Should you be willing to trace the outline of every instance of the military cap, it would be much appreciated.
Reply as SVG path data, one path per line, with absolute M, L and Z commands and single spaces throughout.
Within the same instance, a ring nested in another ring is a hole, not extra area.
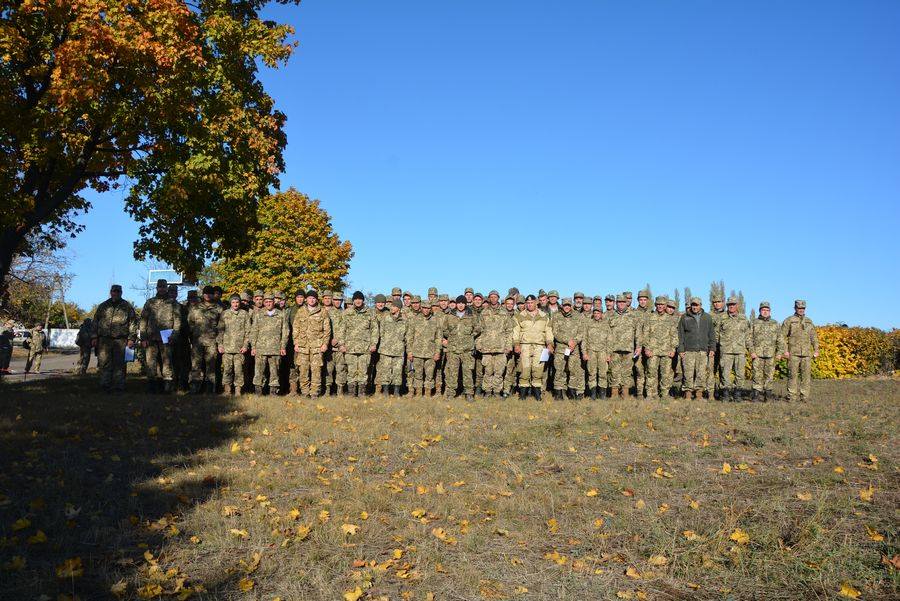
M 667 297 L 663 295 L 660 295 L 655 298 L 655 304 L 661 304 L 665 305 L 668 301 Z
M 739 302 L 738 297 L 734 296 L 729 296 L 731 297 L 728 297 L 726 305 L 727 304 L 739 304 Z
M 402 295 L 404 297 L 411 297 L 413 296 L 411 292 L 407 291 L 404 291 Z
M 650 298 L 650 294 L 649 290 L 645 289 L 642 290 L 638 292 L 638 298 L 644 297 L 649 299 Z
M 467 287 L 466 289 L 465 287 L 464 293 L 470 293 L 474 294 L 474 289 L 471 287 Z
M 241 299 L 240 295 L 235 293 L 235 294 L 230 295 L 229 300 L 232 301 L 236 300 L 240 301 Z
M 295 293 L 295 298 L 298 297 L 303 297 L 307 296 L 308 292 L 304 290 L 300 289 L 302 290 L 297 290 Z
M 267 290 L 264 295 L 264 300 L 274 300 L 275 298 L 274 292 L 272 291 Z
M 333 292 L 329 290 L 326 290 L 321 293 L 322 298 L 323 297 L 332 297 L 334 296 Z
M 583 299 L 585 304 L 593 304 L 593 297 L 588 296 Z
M 514 297 L 518 296 L 520 292 L 518 288 L 516 287 L 510 287 L 508 291 L 508 296 L 510 296 Z
M 168 281 L 164 278 L 159 278 L 156 283 L 156 287 L 164 287 L 168 286 Z
M 352 295 L 352 300 L 356 300 L 358 299 L 363 300 L 365 299 L 364 295 L 361 291 L 357 290 Z
M 691 305 L 697 304 L 702 306 L 702 302 L 700 298 L 695 296 L 696 297 L 691 297 L 689 301 Z
M 396 299 L 391 303 L 395 308 L 402 309 L 404 305 L 403 304 L 402 300 Z
M 196 299 L 198 296 L 198 291 L 195 289 L 188 291 L 186 297 L 187 295 L 187 299 Z
M 376 294 L 374 298 L 374 302 L 379 303 L 385 303 L 387 299 L 386 300 L 386 295 L 378 293 L 380 294 Z
M 492 296 L 493 295 L 498 297 L 499 299 L 500 293 L 496 290 L 492 290 L 488 293 L 488 297 Z
M 667 307 L 677 308 L 677 306 L 674 300 L 672 299 L 667 299 L 667 304 L 666 302 Z
M 431 301 L 427 300 L 421 302 L 421 308 L 432 308 L 432 304 Z
M 524 300 L 527 301 L 532 300 L 537 300 L 535 296 L 532 294 L 530 294 L 526 296 Z
M 428 295 L 437 295 L 438 293 L 438 289 L 435 287 L 430 287 L 428 290 Z
M 421 303 L 422 300 L 420 296 L 418 295 L 413 295 L 411 299 L 411 303 Z
M 213 294 L 214 290 L 213 286 L 207 285 L 203 287 L 202 292 L 204 295 L 209 294 Z
M 333 293 L 333 300 L 343 300 L 343 296 L 342 292 L 338 291 Z
M 795 308 L 806 308 L 806 301 L 801 299 L 797 299 L 794 303 Z
M 463 295 L 459 295 L 458 297 L 457 295 L 455 302 L 458 303 L 466 303 L 468 302 L 465 296 Z
M 265 293 L 263 290 L 257 290 L 253 292 L 253 296 L 256 297 L 263 297 Z
M 711 295 L 712 301 L 713 302 L 720 302 L 724 301 L 724 297 L 723 294 L 719 293 L 715 293 Z
M 441 293 L 443 294 L 439 294 L 438 300 L 448 300 L 449 302 L 449 294 L 445 293 Z
M 601 312 L 603 311 L 602 307 L 598 306 L 594 306 L 592 311 L 595 312 Z
M 306 292 L 306 297 L 313 297 L 318 299 L 319 296 L 317 291 L 314 289 L 312 289 Z
M 547 294 L 548 297 L 552 297 L 554 296 L 558 298 L 559 298 L 559 292 L 556 290 L 550 290 Z
M 577 291 L 573 294 L 573 299 L 582 298 L 582 300 L 585 296 L 583 292 Z
M 474 297 L 479 297 L 483 299 L 485 299 L 484 298 L 483 294 L 479 292 L 475 292 L 473 296 Z
M 608 294 L 605 296 L 605 300 L 610 301 L 615 301 L 616 299 L 616 295 L 612 294 Z
M 771 304 L 767 301 L 761 301 L 759 304 L 759 309 L 766 308 L 771 308 L 770 305 Z
M 245 302 L 249 302 L 251 299 L 250 295 L 246 292 L 241 292 L 239 296 L 240 300 Z
M 168 284 L 168 286 L 167 286 L 169 290 L 176 290 L 178 289 L 178 285 L 173 283 L 174 284 Z
M 620 294 L 615 297 L 616 302 L 627 302 L 627 298 L 624 294 Z
M 526 299 L 524 295 L 520 294 L 518 294 L 516 298 L 516 304 L 520 304 L 524 303 Z
M 517 297 L 511 294 L 508 294 L 503 300 L 504 304 L 506 300 L 512 299 L 514 302 L 515 304 L 516 298 Z
M 573 302 L 571 298 L 570 298 L 567 297 L 562 300 L 562 305 L 567 305 L 572 306 L 573 304 Z
M 273 295 L 274 299 L 284 299 L 284 293 L 277 289 L 273 291 Z
M 623 291 L 622 294 L 624 296 L 630 298 L 633 296 L 631 291 Z
M 544 289 L 539 289 L 538 294 L 538 296 L 547 296 L 547 294 Z
M 398 287 L 394 287 L 391 292 L 391 295 L 402 295 L 402 289 Z
M 122 286 L 118 284 L 112 284 L 110 288 L 110 291 L 117 291 L 121 292 L 122 290 Z

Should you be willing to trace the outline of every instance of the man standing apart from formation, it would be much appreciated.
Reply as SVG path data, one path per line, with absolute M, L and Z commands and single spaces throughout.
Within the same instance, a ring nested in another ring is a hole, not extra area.
M 786 342 L 789 374 L 788 383 L 788 401 L 805 401 L 809 399 L 811 386 L 811 360 L 819 356 L 819 345 L 816 329 L 812 321 L 805 315 L 806 307 L 806 300 L 796 300 L 794 305 L 795 313 L 786 319 L 782 325 L 782 334 Z
M 692 297 L 689 302 L 689 309 L 680 319 L 678 325 L 678 336 L 679 340 L 678 349 L 683 366 L 683 390 L 684 398 L 700 398 L 706 386 L 706 371 L 709 358 L 714 358 L 716 346 L 715 326 L 709 315 L 703 311 L 700 297 Z
M 79 357 L 76 372 L 80 375 L 84 375 L 89 367 L 90 359 L 92 351 L 91 346 L 91 331 L 93 319 L 87 317 L 82 323 L 76 336 L 76 344 L 79 348 Z
M 125 348 L 133 348 L 136 337 L 137 319 L 133 306 L 122 298 L 122 287 L 115 283 L 110 289 L 110 298 L 100 304 L 96 309 L 92 326 L 92 346 L 98 350 L 98 370 L 102 389 L 106 392 L 116 391 L 123 392 L 125 388 L 126 365 L 125 360 Z
M 26 362 L 25 373 L 40 373 L 42 360 L 45 349 L 49 347 L 49 341 L 42 323 L 38 322 L 30 332 L 29 345 L 29 352 Z

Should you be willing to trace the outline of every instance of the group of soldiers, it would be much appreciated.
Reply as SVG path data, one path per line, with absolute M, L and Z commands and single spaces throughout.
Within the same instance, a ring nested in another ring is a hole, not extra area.
M 93 321 L 91 344 L 97 349 L 102 384 L 107 390 L 124 387 L 124 348 L 141 344 L 150 392 L 172 392 L 180 384 L 195 393 L 241 394 L 251 381 L 254 393 L 362 396 L 372 394 L 423 396 L 507 397 L 513 394 L 540 399 L 543 391 L 572 399 L 640 396 L 652 399 L 672 395 L 741 400 L 748 390 L 745 374 L 747 357 L 752 363 L 752 400 L 772 399 L 776 361 L 788 358 L 788 399 L 809 399 L 811 359 L 818 356 L 818 340 L 804 300 L 794 301 L 794 313 L 782 323 L 772 320 L 769 302 L 760 302 L 758 316 L 750 322 L 739 309 L 739 299 L 713 295 L 709 313 L 698 297 L 689 298 L 682 314 L 672 299 L 639 291 L 635 307 L 631 292 L 590 297 L 576 291 L 571 298 L 561 298 L 556 290 L 525 296 L 513 287 L 504 298 L 494 289 L 485 296 L 470 288 L 453 299 L 431 287 L 425 299 L 395 287 L 389 295 L 376 294 L 371 308 L 362 292 L 354 292 L 347 307 L 341 292 L 298 290 L 291 305 L 279 290 L 244 292 L 223 300 L 221 287 L 203 287 L 202 296 L 191 290 L 185 305 L 177 302 L 177 288 L 159 279 L 156 296 L 146 302 L 138 319 L 132 306 L 121 298 L 121 287 L 113 286 L 110 299 L 99 305 Z

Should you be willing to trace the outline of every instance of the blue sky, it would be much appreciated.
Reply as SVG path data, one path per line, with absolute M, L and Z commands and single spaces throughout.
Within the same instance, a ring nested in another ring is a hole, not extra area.
M 900 327 L 890 302 L 900 295 L 898 236 L 900 223 L 900 3 L 890 0 L 783 2 L 395 2 L 305 0 L 300 7 L 273 7 L 267 14 L 295 25 L 300 46 L 287 67 L 263 74 L 264 83 L 288 118 L 285 187 L 293 186 L 322 201 L 340 235 L 355 245 L 350 277 L 352 287 L 381 292 L 396 284 L 423 293 L 431 284 L 453 294 L 470 285 L 485 292 L 493 288 L 582 290 L 588 294 L 639 288 L 648 281 L 658 293 L 689 286 L 706 298 L 710 281 L 724 278 L 727 288 L 741 289 L 751 304 L 770 299 L 775 317 L 788 316 L 794 298 L 806 298 L 813 321 Z M 95 198 L 93 211 L 81 219 L 87 229 L 71 246 L 76 277 L 69 296 L 86 307 L 101 299 L 113 278 L 127 286 L 146 277 L 146 267 L 130 259 L 137 228 L 122 211 L 120 193 Z

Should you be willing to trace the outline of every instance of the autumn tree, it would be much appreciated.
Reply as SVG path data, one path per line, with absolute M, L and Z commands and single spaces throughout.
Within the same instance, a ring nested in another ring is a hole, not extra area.
M 318 202 L 292 188 L 261 199 L 257 217 L 261 229 L 252 233 L 248 250 L 236 256 L 213 263 L 207 273 L 207 279 L 229 291 L 265 289 L 277 288 L 289 295 L 308 286 L 323 289 L 344 290 L 353 250 L 350 242 L 341 240 L 333 230 L 330 217 Z
M 258 80 L 259 64 L 275 68 L 291 55 L 291 27 L 259 18 L 266 0 L 0 0 L 0 198 L 0 286 L 5 286 L 13 259 L 28 239 L 79 232 L 74 218 L 91 207 L 83 192 L 92 189 L 99 192 L 126 185 L 125 209 L 141 225 L 133 253 L 139 261 L 151 255 L 191 274 L 211 258 L 233 255 L 247 245 L 246 233 L 256 227 L 256 202 L 271 189 L 283 167 L 284 119 Z M 277 0 L 296 5 L 300 0 Z

